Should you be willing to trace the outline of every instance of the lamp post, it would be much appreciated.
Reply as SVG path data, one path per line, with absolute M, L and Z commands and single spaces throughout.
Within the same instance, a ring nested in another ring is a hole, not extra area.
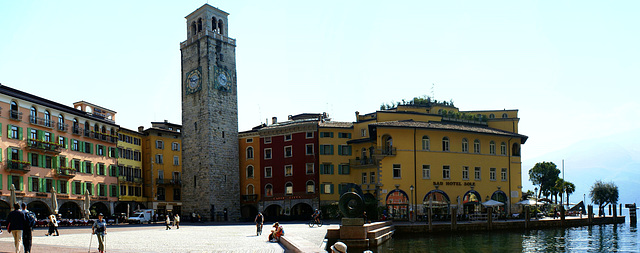
M 414 187 L 412 184 L 410 187 L 411 196 L 410 203 L 409 213 L 410 215 L 410 221 L 413 223 L 415 219 L 415 214 L 413 214 L 413 195 Z

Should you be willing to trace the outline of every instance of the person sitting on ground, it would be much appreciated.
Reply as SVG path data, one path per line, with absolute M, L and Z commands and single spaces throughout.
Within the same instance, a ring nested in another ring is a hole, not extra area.
M 347 245 L 345 243 L 341 242 L 337 242 L 332 246 L 331 247 L 331 252 L 334 253 L 346 253 L 347 251 Z
M 280 237 L 284 235 L 283 225 L 281 227 L 277 221 L 273 226 L 276 229 L 271 230 L 271 234 L 269 236 L 269 241 L 274 242 L 278 242 L 280 241 Z

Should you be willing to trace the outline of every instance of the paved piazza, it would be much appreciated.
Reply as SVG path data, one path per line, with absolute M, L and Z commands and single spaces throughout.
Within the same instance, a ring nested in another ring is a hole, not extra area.
M 254 224 L 246 223 L 226 224 L 214 223 L 194 224 L 186 223 L 178 229 L 165 230 L 164 225 L 157 224 L 151 225 L 130 225 L 108 226 L 108 232 L 106 242 L 107 252 L 284 252 L 284 248 L 277 243 L 266 242 L 271 226 L 265 225 L 261 236 L 256 236 Z M 32 252 L 87 252 L 89 247 L 90 227 L 60 227 L 60 236 L 43 236 L 47 232 L 47 228 L 37 228 L 34 232 Z M 301 223 L 285 223 L 283 225 L 285 229 L 285 235 L 294 235 L 320 246 L 326 234 L 328 226 L 310 228 L 306 225 Z M 14 252 L 13 237 L 5 231 L 0 236 L 0 252 Z M 97 240 L 94 235 L 90 252 L 97 252 Z

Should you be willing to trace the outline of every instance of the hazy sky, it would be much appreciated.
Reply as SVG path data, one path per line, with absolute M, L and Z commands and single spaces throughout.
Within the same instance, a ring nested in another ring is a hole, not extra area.
M 335 121 L 354 121 L 354 111 L 369 113 L 379 109 L 380 104 L 425 95 L 434 95 L 437 100 L 453 100 L 460 110 L 519 109 L 520 133 L 530 137 L 523 147 L 523 160 L 540 157 L 578 142 L 640 129 L 639 77 L 640 63 L 640 1 L 291 1 L 208 1 L 212 5 L 229 13 L 229 36 L 238 40 L 236 49 L 240 132 L 276 116 L 283 121 L 288 115 L 309 112 L 327 112 Z M 18 1 L 0 0 L 0 83 L 71 106 L 73 102 L 84 100 L 117 111 L 116 123 L 126 128 L 149 127 L 151 121 L 181 122 L 181 81 L 179 43 L 186 39 L 186 16 L 207 1 Z M 523 175 L 530 168 L 523 165 Z

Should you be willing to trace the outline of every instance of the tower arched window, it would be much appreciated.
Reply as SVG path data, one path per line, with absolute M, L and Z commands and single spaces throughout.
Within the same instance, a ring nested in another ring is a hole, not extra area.
M 502 116 L 502 118 L 508 118 L 508 115 L 505 113 L 503 113 Z
M 268 197 L 273 197 L 273 186 L 270 184 L 266 184 L 265 187 L 265 196 Z
M 252 184 L 248 184 L 250 185 L 247 185 L 246 194 L 249 195 L 254 195 L 255 193 L 255 189 L 253 185 Z
M 74 118 L 73 120 L 72 131 L 73 133 L 78 134 L 80 133 L 79 129 L 79 125 L 78 120 Z
M 215 17 L 212 17 L 211 22 L 211 26 L 213 31 L 217 31 L 217 21 Z
M 51 127 L 52 125 L 50 112 L 47 110 L 45 110 L 44 115 L 44 125 L 48 127 Z
M 292 195 L 293 193 L 293 183 L 291 182 L 287 182 L 285 185 L 285 194 L 288 195 Z
M 223 24 L 223 21 L 221 20 L 219 20 L 218 25 L 218 30 L 219 34 L 224 35 L 223 26 L 224 28 Z
M 253 147 L 249 147 L 247 148 L 246 157 L 248 159 L 253 159 L 254 157 L 254 151 Z
M 196 35 L 197 33 L 197 29 L 196 24 L 197 23 L 193 22 L 191 24 L 191 30 L 193 35 Z
M 512 147 L 512 155 L 515 156 L 520 156 L 520 148 L 518 144 L 516 143 L 514 143 Z
M 11 101 L 10 106 L 10 118 L 14 119 L 18 119 L 19 115 L 20 115 L 19 112 L 17 103 L 15 101 Z
M 462 141 L 462 152 L 467 153 L 469 152 L 468 140 L 465 138 L 463 138 Z
M 30 123 L 35 124 L 37 121 L 37 111 L 35 107 L 31 107 L 30 112 Z
M 84 125 L 84 134 L 85 136 L 89 136 L 90 130 L 90 125 L 88 121 L 86 121 Z
M 63 130 L 64 132 L 65 128 L 65 120 L 63 115 L 61 113 L 58 117 L 58 128 L 59 130 Z
M 505 142 L 501 142 L 501 146 L 500 144 L 501 150 L 501 155 L 506 155 L 506 144 Z
M 475 141 L 474 139 L 474 153 L 479 154 L 480 152 L 480 142 L 477 138 Z
M 448 152 L 449 150 L 449 138 L 447 137 L 443 137 L 442 142 L 442 151 Z
M 306 187 L 306 191 L 308 194 L 315 193 L 315 185 L 314 181 L 310 180 L 308 182 L 307 180 Z
M 246 169 L 246 177 L 249 178 L 254 178 L 254 167 L 252 165 L 248 165 Z
M 197 31 L 200 32 L 202 31 L 202 20 L 200 17 L 197 22 Z
M 422 137 L 422 150 L 426 151 L 430 150 L 430 141 L 429 137 L 425 135 L 425 136 Z
M 496 153 L 496 146 L 494 141 L 490 141 L 490 154 L 491 154 L 495 155 Z

